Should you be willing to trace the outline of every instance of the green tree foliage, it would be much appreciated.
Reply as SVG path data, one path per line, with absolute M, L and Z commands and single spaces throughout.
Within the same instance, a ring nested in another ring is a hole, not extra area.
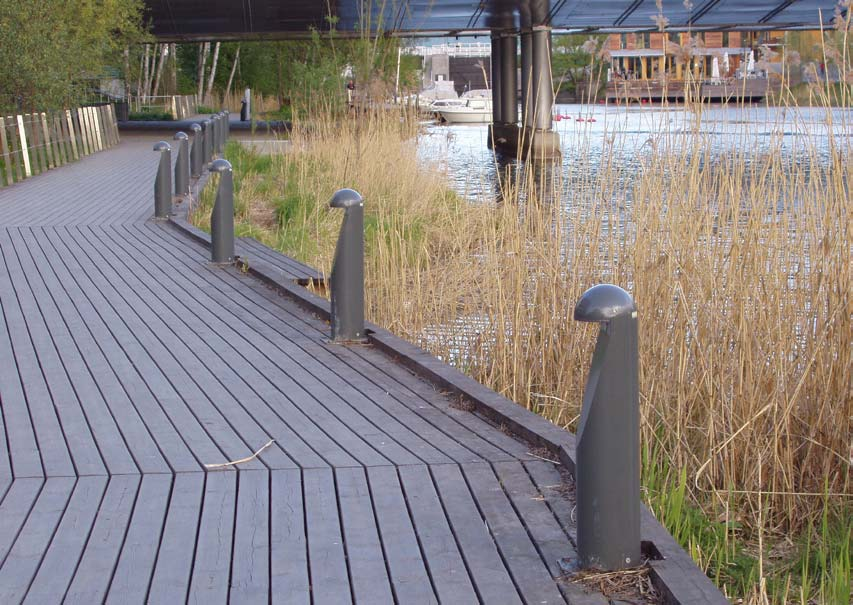
M 572 35 L 554 35 L 552 42 L 552 71 L 555 81 L 560 82 L 560 90 L 567 91 L 574 94 L 587 93 L 594 95 L 602 85 L 600 75 L 604 63 L 599 52 L 607 36 L 591 36 L 574 34 Z
M 0 105 L 12 109 L 42 109 L 75 103 L 85 93 L 91 81 L 104 75 L 108 66 L 122 66 L 121 54 L 127 43 L 142 39 L 142 0 L 0 0 Z

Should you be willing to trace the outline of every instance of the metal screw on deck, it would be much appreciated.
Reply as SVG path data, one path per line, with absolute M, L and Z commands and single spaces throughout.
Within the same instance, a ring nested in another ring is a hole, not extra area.
M 345 213 L 338 240 L 331 275 L 331 336 L 333 341 L 359 341 L 365 338 L 364 313 L 364 204 L 362 196 L 356 191 L 349 189 L 343 189 L 336 192 L 330 202 L 331 208 L 345 208 Z
M 203 150 L 203 164 L 207 164 L 211 162 L 213 154 L 213 134 L 212 121 L 207 118 L 201 121 Z
M 231 263 L 234 259 L 235 254 L 234 233 L 234 218 L 233 173 L 231 163 L 224 159 L 217 159 L 211 163 L 209 169 L 211 173 L 218 173 L 220 177 L 217 193 L 211 216 L 211 250 L 213 263 Z
M 171 212 L 172 206 L 172 184 L 171 161 L 171 147 L 166 141 L 160 141 L 153 146 L 154 151 L 160 152 L 160 160 L 154 186 L 155 210 L 155 216 L 158 218 L 168 218 Z
M 201 174 L 203 170 L 204 154 L 203 146 L 204 144 L 203 140 L 204 136 L 202 132 L 202 127 L 197 123 L 193 123 L 190 127 L 193 134 L 193 138 L 190 155 L 191 174 L 193 178 L 198 178 Z
M 188 195 L 189 191 L 190 165 L 188 135 L 180 131 L 174 135 L 174 140 L 178 142 L 178 151 L 174 171 L 175 194 L 179 196 Z
M 628 292 L 614 285 L 602 284 L 587 290 L 581 297 L 574 310 L 574 320 L 601 323 L 584 395 L 580 424 L 577 434 L 576 486 L 577 494 L 577 542 L 580 567 L 613 570 L 635 567 L 640 564 L 640 489 L 638 363 L 638 325 L 636 305 Z

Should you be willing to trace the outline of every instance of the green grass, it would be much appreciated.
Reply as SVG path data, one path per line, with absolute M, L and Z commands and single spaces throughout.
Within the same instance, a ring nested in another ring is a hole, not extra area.
M 217 110 L 216 110 L 211 107 L 204 105 L 197 105 L 196 112 L 199 114 L 212 114 L 217 113 Z
M 173 121 L 174 119 L 171 113 L 162 111 L 147 110 L 136 112 L 129 112 L 129 121 Z

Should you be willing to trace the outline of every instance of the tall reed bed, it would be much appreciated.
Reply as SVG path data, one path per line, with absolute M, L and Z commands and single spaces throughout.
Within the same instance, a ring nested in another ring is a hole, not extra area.
M 641 399 L 645 486 L 654 510 L 728 592 L 754 601 L 839 602 L 850 597 L 850 523 L 833 530 L 824 519 L 843 518 L 851 513 L 853 444 L 853 293 L 850 139 L 840 138 L 827 145 L 803 135 L 795 146 L 783 146 L 781 135 L 758 151 L 746 131 L 728 150 L 715 152 L 698 127 L 676 134 L 662 131 L 647 142 L 642 159 L 630 166 L 606 159 L 620 156 L 621 137 L 611 135 L 595 166 L 578 161 L 563 170 L 526 164 L 502 169 L 496 199 L 467 200 L 448 190 L 445 176 L 423 166 L 416 157 L 417 123 L 408 116 L 385 113 L 344 122 L 311 116 L 311 128 L 294 130 L 292 154 L 260 159 L 234 146 L 229 149 L 237 164 L 240 230 L 328 272 L 341 216 L 326 206 L 335 188 L 353 187 L 366 197 L 367 293 L 370 319 L 419 344 L 515 401 L 570 429 L 576 425 L 595 329 L 572 321 L 573 306 L 585 289 L 600 282 L 617 283 L 632 292 L 640 311 Z M 798 536 L 829 558 L 819 577 L 791 569 Z M 839 535 L 848 549 L 820 550 Z M 700 521 L 686 522 L 691 505 L 703 510 Z

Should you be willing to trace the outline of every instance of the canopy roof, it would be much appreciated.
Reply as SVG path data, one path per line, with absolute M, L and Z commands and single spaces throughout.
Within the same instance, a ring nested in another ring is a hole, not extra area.
M 327 31 L 333 26 L 344 36 L 367 30 L 404 36 L 415 35 L 477 35 L 492 29 L 506 29 L 542 25 L 571 32 L 599 32 L 606 33 L 655 30 L 661 14 L 668 20 L 667 31 L 706 30 L 814 29 L 820 26 L 821 12 L 826 27 L 832 17 L 837 0 L 686 0 L 663 0 L 661 10 L 653 0 L 482 0 L 275 0 L 145 0 L 154 35 L 163 40 L 212 40 L 305 37 L 312 29 Z

